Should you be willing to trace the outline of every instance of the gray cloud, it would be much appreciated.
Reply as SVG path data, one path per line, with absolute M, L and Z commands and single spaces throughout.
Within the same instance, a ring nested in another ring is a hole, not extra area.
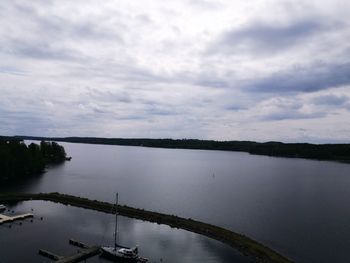
M 9 66 L 0 66 L 0 73 L 6 74 L 10 74 L 20 76 L 22 76 L 26 74 L 27 73 L 15 67 Z
M 247 108 L 243 106 L 239 105 L 237 105 L 233 104 L 235 105 L 230 105 L 225 107 L 226 110 L 233 111 L 237 111 L 246 110 Z
M 331 95 L 326 95 L 322 96 L 319 96 L 312 99 L 312 103 L 314 103 L 315 105 L 319 105 L 336 106 L 341 106 L 349 102 L 349 97 L 344 95 L 343 96 Z
M 282 110 L 278 112 L 267 114 L 261 117 L 260 119 L 264 121 L 274 121 L 291 120 L 310 119 L 318 118 L 322 118 L 328 115 L 327 114 L 326 112 L 321 112 L 305 113 L 300 111 Z
M 318 109 L 310 108 L 308 104 L 296 98 L 287 98 L 289 99 L 282 98 L 274 99 L 263 102 L 258 108 L 261 113 L 257 115 L 259 120 L 266 121 L 272 121 L 293 120 L 310 119 L 323 118 L 327 116 L 328 112 L 324 110 Z
M 341 64 L 327 64 L 325 65 L 319 64 L 306 68 L 293 69 L 289 71 L 279 72 L 273 74 L 265 78 L 259 79 L 245 85 L 245 90 L 251 92 L 274 93 L 288 93 L 313 92 L 328 89 L 350 84 L 350 63 L 345 63 Z
M 20 3 L 14 3 L 12 12 L 16 13 L 20 18 L 25 18 L 34 24 L 34 32 L 38 34 L 42 33 L 41 38 L 44 36 L 48 36 L 56 40 L 60 38 L 81 39 L 92 39 L 96 41 L 103 39 L 109 39 L 122 42 L 123 40 L 121 36 L 117 32 L 117 30 L 112 31 L 105 28 L 102 22 L 106 21 L 106 16 L 99 16 L 100 23 L 94 23 L 89 20 L 89 18 L 79 19 L 68 19 L 55 14 L 53 7 L 50 3 L 41 3 L 39 4 L 45 4 L 45 12 L 40 12 L 40 9 L 33 8 L 31 5 Z M 116 29 L 123 25 L 114 23 L 113 25 Z M 114 11 L 114 18 L 118 18 L 119 13 Z
M 326 26 L 321 23 L 322 19 L 318 18 L 317 20 L 308 20 L 293 22 L 287 25 L 279 24 L 267 24 L 263 22 L 257 22 L 242 28 L 236 29 L 236 28 L 221 35 L 219 40 L 214 43 L 209 49 L 209 53 L 238 53 L 244 51 L 255 54 L 263 54 L 276 53 L 287 49 L 296 45 L 300 45 L 304 43 L 306 39 L 316 34 L 329 29 L 329 26 Z
M 79 79 L 86 78 L 97 80 L 100 82 L 111 84 L 110 83 L 132 82 L 139 85 L 138 87 L 142 88 L 141 84 L 148 83 L 170 82 L 174 80 L 172 80 L 162 75 L 153 73 L 150 69 L 136 65 L 134 61 L 131 60 L 124 63 L 117 62 L 113 62 L 101 60 L 96 60 L 89 58 L 80 58 L 80 63 L 71 67 L 67 71 L 67 77 L 71 77 Z
M 88 56 L 79 47 L 80 44 L 92 42 L 98 43 L 102 46 L 105 41 L 113 42 L 114 45 L 123 43 L 123 39 L 119 33 L 120 29 L 123 25 L 117 23 L 118 17 L 118 13 L 114 13 L 114 20 L 111 22 L 101 15 L 99 23 L 92 22 L 90 17 L 78 16 L 73 18 L 58 15 L 53 5 L 48 4 L 43 7 L 40 2 L 40 8 L 32 4 L 15 2 L 11 5 L 2 5 L 0 2 L 0 13 L 5 17 L 11 14 L 11 18 L 7 20 L 2 21 L 3 27 L 7 29 L 6 34 L 0 35 L 0 53 L 17 56 L 20 58 L 29 58 L 41 60 L 73 60 L 83 62 Z M 12 28 L 14 23 L 18 24 L 17 31 Z M 13 17 L 18 18 L 13 21 Z M 110 30 L 113 25 L 114 30 Z
M 118 103 L 118 102 L 125 103 L 132 103 L 133 101 L 132 97 L 129 92 L 123 91 L 119 91 L 121 92 L 106 90 L 108 91 L 103 91 L 96 89 L 91 88 L 87 88 L 85 95 L 91 99 L 99 101 L 104 101 Z
M 43 129 L 47 130 L 51 128 L 55 127 L 55 123 L 51 120 L 49 116 L 45 116 L 44 114 L 33 114 L 32 112 L 20 111 L 13 111 L 2 109 L 0 107 L 0 121 L 1 125 L 5 126 L 8 132 L 13 135 L 18 134 L 23 134 L 24 131 L 28 131 L 36 133 Z
M 128 1 L 80 1 L 58 0 L 48 1 L 38 0 L 28 1 L 14 0 L 10 2 L 0 2 L 0 133 L 57 136 L 132 136 L 173 137 L 177 136 L 219 139 L 235 139 L 272 140 L 278 129 L 278 139 L 299 137 L 291 127 L 297 127 L 325 139 L 331 133 L 333 138 L 347 138 L 349 128 L 350 111 L 337 109 L 349 109 L 350 59 L 348 39 L 350 35 L 349 27 L 344 26 L 347 22 L 347 5 L 336 6 L 332 0 L 317 1 L 304 6 L 293 0 L 292 9 L 275 0 L 267 4 L 262 0 L 242 1 L 181 0 L 165 4 L 161 1 L 145 7 L 144 3 L 136 2 L 131 5 Z
M 154 115 L 163 116 L 176 115 L 178 114 L 177 109 L 176 111 L 175 107 L 171 107 L 166 105 L 156 104 L 152 104 L 147 107 L 146 106 L 146 111 L 148 115 Z
M 43 42 L 35 43 L 29 43 L 18 41 L 13 41 L 8 44 L 9 48 L 5 50 L 1 48 L 0 49 L 4 51 L 10 55 L 15 55 L 22 58 L 24 57 L 29 58 L 47 60 L 76 60 L 78 56 L 75 51 L 64 48 L 58 48 L 48 43 Z
M 211 74 L 212 75 L 206 74 L 199 74 L 193 82 L 196 85 L 208 87 L 219 88 L 225 88 L 232 87 L 232 85 L 225 79 L 227 78 L 220 78 Z

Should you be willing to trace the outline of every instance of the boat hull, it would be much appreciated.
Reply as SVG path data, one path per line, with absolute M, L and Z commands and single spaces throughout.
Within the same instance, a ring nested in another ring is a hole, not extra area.
M 101 256 L 105 258 L 109 259 L 115 262 L 126 263 L 135 263 L 140 262 L 139 259 L 139 257 L 127 257 L 114 251 L 109 251 L 111 250 L 107 249 L 102 248 L 101 251 L 102 251 Z
M 137 263 L 140 261 L 136 258 L 137 259 L 133 258 L 127 258 L 116 256 L 118 255 L 111 254 L 107 252 L 102 252 L 101 257 L 103 257 L 107 259 L 114 261 L 112 262 L 129 263 Z

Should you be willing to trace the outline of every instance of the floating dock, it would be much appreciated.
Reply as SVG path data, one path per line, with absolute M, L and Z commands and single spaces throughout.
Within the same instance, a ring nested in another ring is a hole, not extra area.
M 59 263 L 71 263 L 80 262 L 84 260 L 99 254 L 100 252 L 100 247 L 94 246 L 92 247 L 83 249 L 78 252 L 80 253 L 74 254 L 74 255 L 62 258 L 54 262 Z
M 0 215 L 0 225 L 5 223 L 9 223 L 19 220 L 23 220 L 27 218 L 31 218 L 35 216 L 34 215 L 30 213 L 25 214 L 13 216 L 8 216 L 1 214 Z
M 61 259 L 63 259 L 63 257 L 57 255 L 50 252 L 46 250 L 40 249 L 39 252 L 39 254 L 50 259 L 57 261 Z
M 64 257 L 65 256 L 60 256 L 45 250 L 41 249 L 39 250 L 39 254 L 48 258 L 52 259 L 56 263 L 71 263 L 80 262 L 87 259 L 97 255 L 100 254 L 100 247 L 98 246 L 93 246 L 89 247 L 89 246 L 81 242 L 72 239 L 68 241 L 70 244 L 78 247 L 81 248 L 78 252 L 78 253 L 73 255 Z

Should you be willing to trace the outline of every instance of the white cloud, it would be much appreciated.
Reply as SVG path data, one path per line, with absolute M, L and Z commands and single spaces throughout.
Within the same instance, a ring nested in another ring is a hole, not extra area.
M 343 99 L 350 96 L 349 83 L 350 46 L 348 42 L 350 32 L 347 20 L 350 5 L 347 0 L 307 1 L 198 1 L 194 0 L 172 1 L 71 1 L 19 1 L 0 2 L 0 107 L 1 119 L 0 134 L 8 135 L 19 134 L 57 136 L 155 137 L 268 140 L 307 140 L 311 141 L 346 140 L 349 123 L 341 120 L 350 119 L 349 103 Z

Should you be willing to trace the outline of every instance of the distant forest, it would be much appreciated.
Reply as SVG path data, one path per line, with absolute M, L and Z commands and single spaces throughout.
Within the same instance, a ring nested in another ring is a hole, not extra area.
M 66 153 L 64 148 L 55 142 L 49 142 L 41 141 L 40 145 L 33 143 L 27 146 L 25 143 L 18 139 L 0 137 L 0 180 L 10 180 L 24 178 L 30 175 L 42 173 L 48 164 L 54 164 L 63 162 L 66 158 Z
M 237 151 L 247 152 L 251 154 L 297 158 L 302 158 L 324 160 L 330 160 L 346 162 L 350 162 L 350 144 L 319 144 L 297 143 L 291 143 L 271 142 L 261 143 L 249 141 L 221 141 L 207 140 L 185 139 L 180 139 L 176 140 L 172 139 L 133 139 L 111 138 L 77 137 L 55 138 L 18 136 L 14 138 L 22 139 L 60 141 L 75 143 L 102 144 L 115 145 L 141 146 L 148 147 L 171 148 L 193 149 L 214 150 Z

